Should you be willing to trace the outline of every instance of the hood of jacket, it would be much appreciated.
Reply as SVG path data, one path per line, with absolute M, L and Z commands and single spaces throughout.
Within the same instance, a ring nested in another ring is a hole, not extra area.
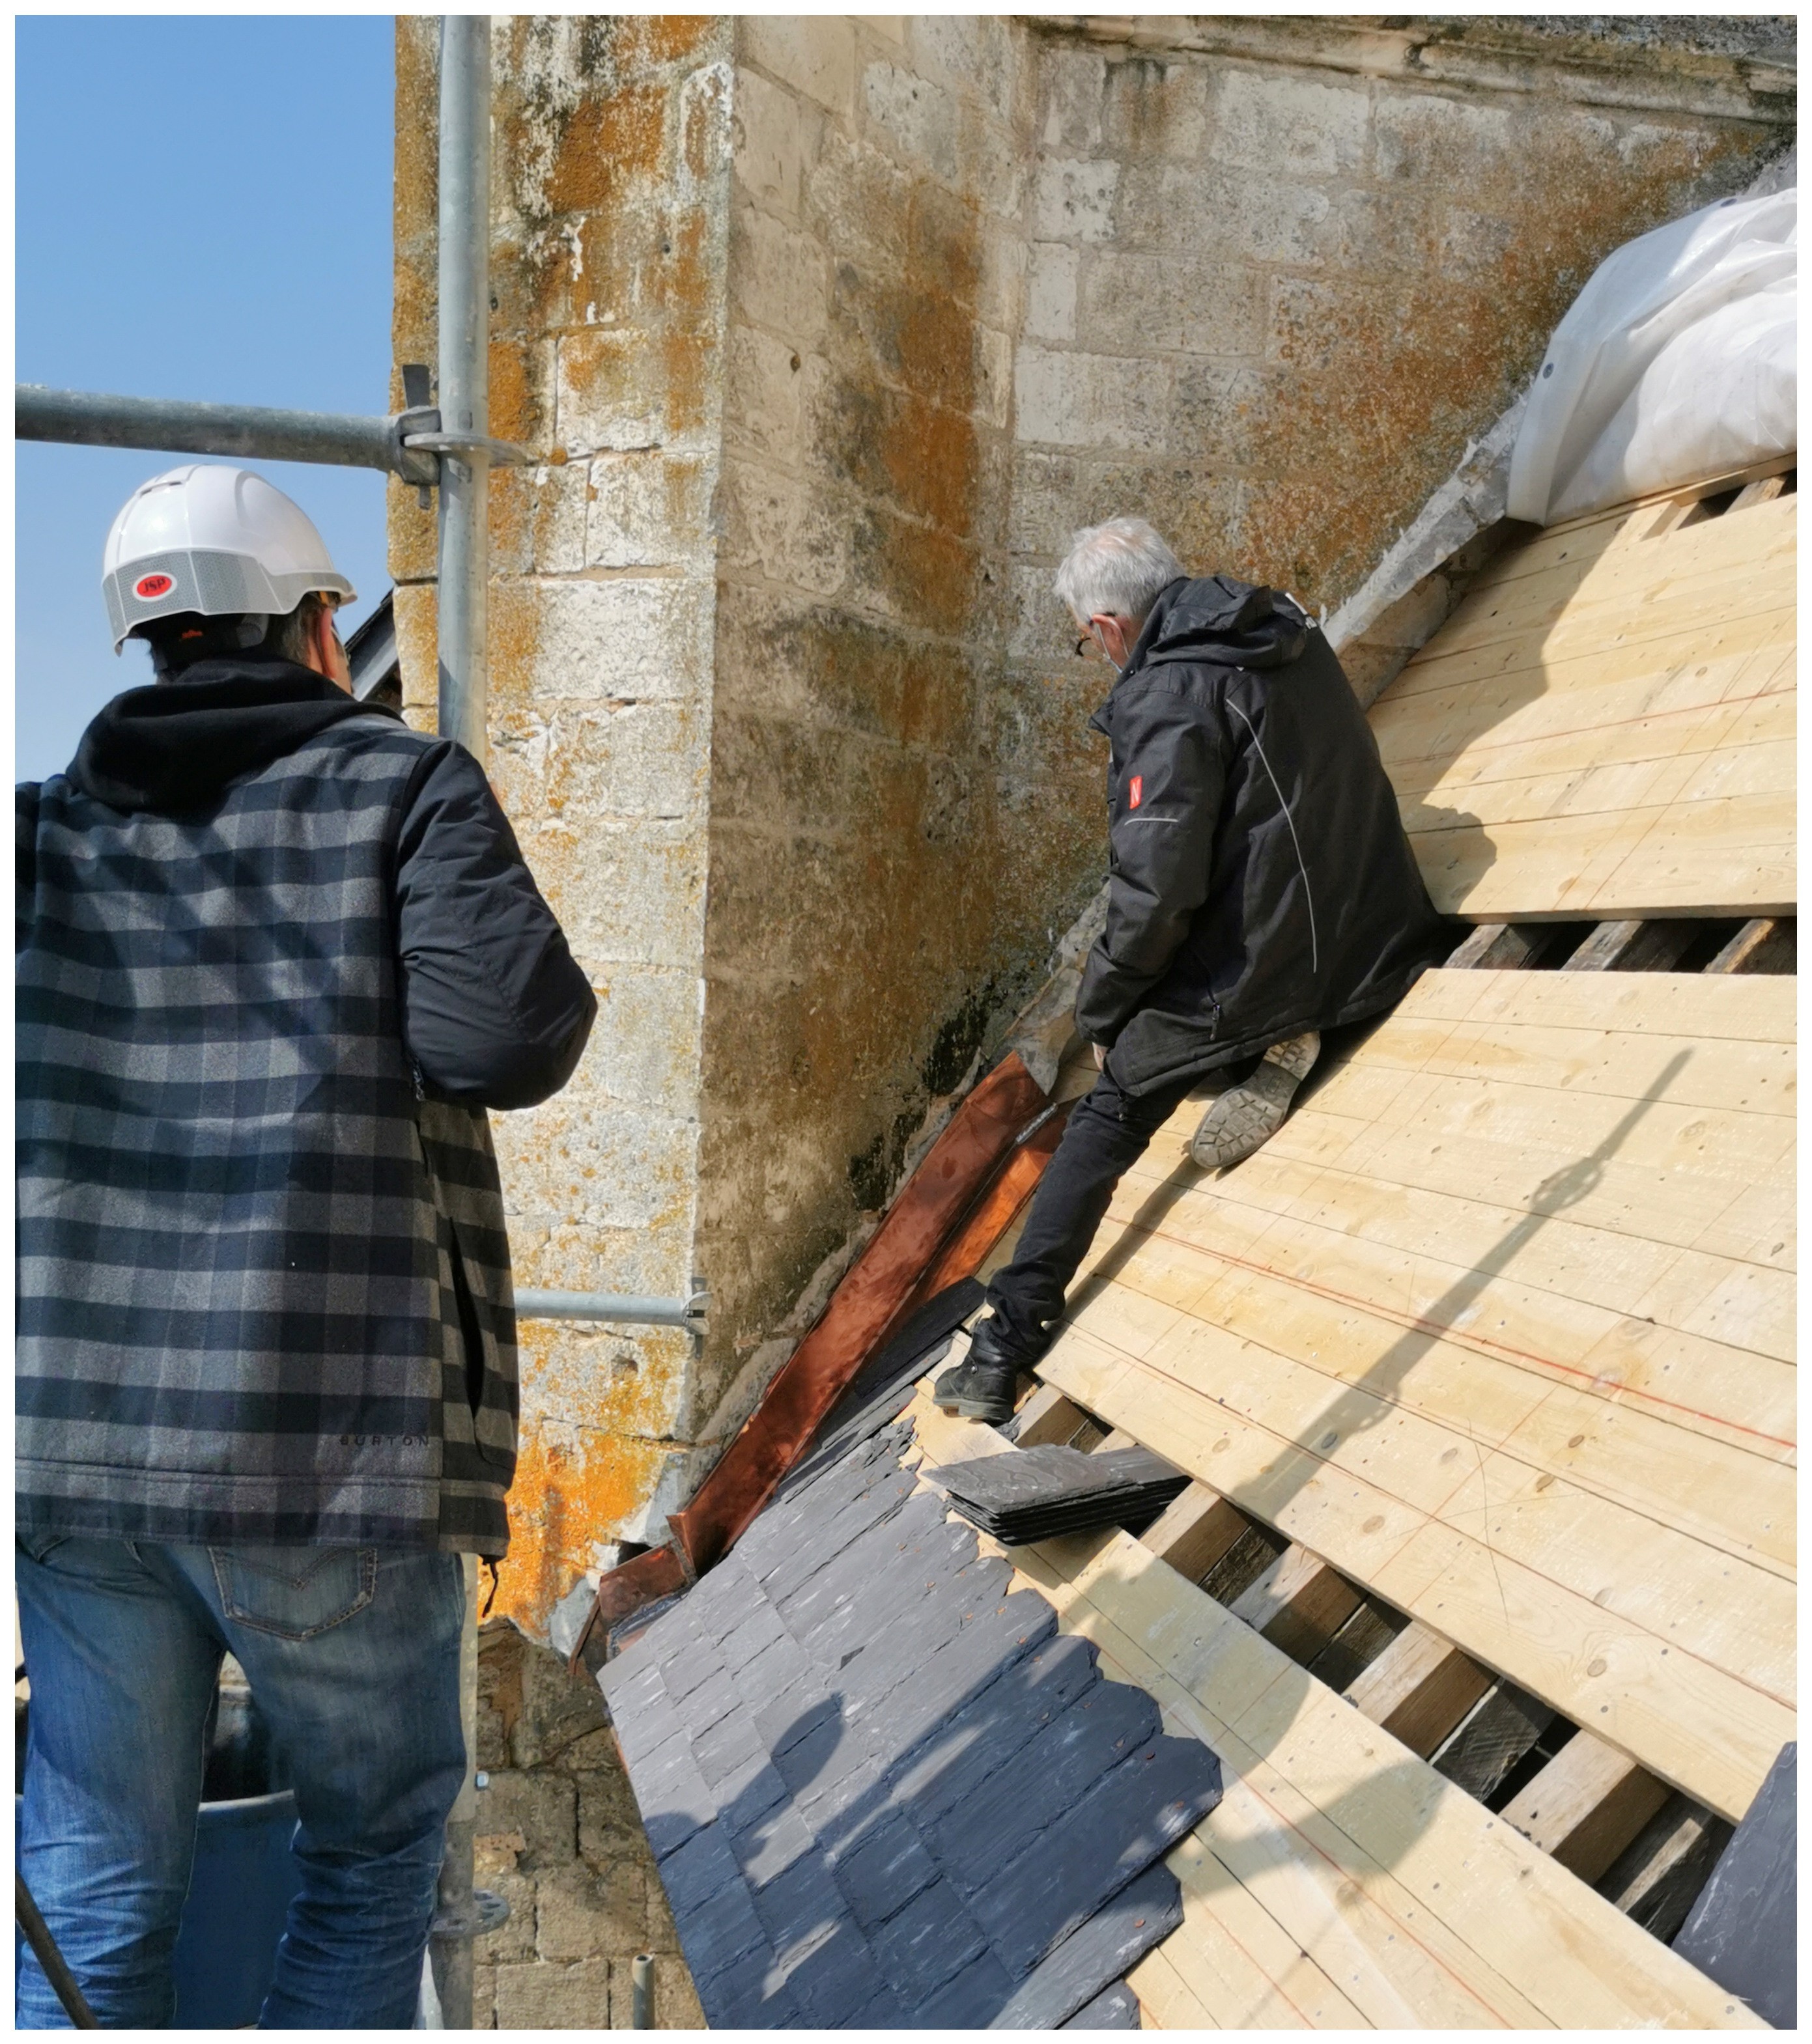
M 270 764 L 334 724 L 353 716 L 395 715 L 384 707 L 358 701 L 325 676 L 287 659 L 242 657 L 198 662 L 173 678 L 123 692 L 106 705 L 85 731 L 67 777 L 84 793 L 116 810 L 176 813 L 209 806 L 234 782 Z
M 1310 624 L 1289 599 L 1268 587 L 1255 586 L 1224 575 L 1174 582 L 1160 594 L 1141 632 L 1125 673 L 1129 675 L 1143 667 L 1187 661 L 1260 670 L 1282 667 L 1299 659 L 1307 643 Z

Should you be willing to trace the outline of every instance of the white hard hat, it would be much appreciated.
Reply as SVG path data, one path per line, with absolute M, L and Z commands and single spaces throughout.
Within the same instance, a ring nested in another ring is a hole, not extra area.
M 312 591 L 354 597 L 352 586 L 335 567 L 316 526 L 290 498 L 252 471 L 225 466 L 187 463 L 142 484 L 123 506 L 110 530 L 104 555 L 103 586 L 117 653 L 133 632 L 158 617 L 179 613 L 281 616 L 291 612 Z

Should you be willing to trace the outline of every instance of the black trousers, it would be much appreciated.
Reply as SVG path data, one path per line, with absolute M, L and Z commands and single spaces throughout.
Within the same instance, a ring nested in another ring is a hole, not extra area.
M 1174 1081 L 1140 1097 L 1128 1096 L 1105 1070 L 1090 1093 L 1073 1109 L 1060 1143 L 1040 1182 L 1014 1259 L 996 1274 L 986 1298 L 1009 1345 L 1030 1359 L 1041 1354 L 1048 1342 L 1048 1327 L 1062 1316 L 1065 1292 L 1105 1216 L 1120 1178 L 1199 1079 L 1199 1074 Z

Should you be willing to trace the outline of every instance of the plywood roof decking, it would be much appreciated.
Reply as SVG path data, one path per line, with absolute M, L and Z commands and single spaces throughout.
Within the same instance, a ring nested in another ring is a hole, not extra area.
M 1378 700 L 1370 717 L 1436 907 L 1480 921 L 1769 911 L 1789 909 L 1796 897 L 1794 776 L 1796 494 L 1656 534 L 1672 507 L 1652 500 L 1548 529 L 1491 563 L 1449 620 Z
M 1162 2027 L 1760 2027 L 1741 2006 L 1253 1631 L 1122 1533 L 1014 1549 L 1007 1558 L 1100 1653 L 1103 1670 L 1156 1698 L 1168 1729 L 1203 1739 L 1221 1761 L 1224 1797 L 1168 1862 L 1183 1884 L 1184 1922 L 1129 1976 L 1149 2017 Z M 933 1477 L 938 1462 L 1013 1451 L 987 1429 L 944 1419 L 922 1395 L 913 1411 Z
M 1074 1398 L 1701 1801 L 1740 1817 L 1794 1725 L 1793 980 L 1668 975 L 1433 972 L 1255 1158 L 1211 1180 L 1182 1157 L 1198 1107 L 1186 1104 L 1121 1186 L 1041 1375 Z

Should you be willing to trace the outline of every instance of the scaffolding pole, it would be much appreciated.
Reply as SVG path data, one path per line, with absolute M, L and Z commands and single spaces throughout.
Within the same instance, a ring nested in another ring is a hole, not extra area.
M 439 734 L 461 743 L 483 764 L 487 760 L 486 632 L 488 571 L 488 386 L 491 118 L 490 17 L 444 15 L 441 20 L 438 137 L 438 400 L 442 432 L 462 446 L 440 454 L 437 610 Z M 482 1928 L 474 1888 L 474 1846 L 476 1825 L 475 1739 L 478 1623 L 475 1561 L 465 1558 L 466 1612 L 460 1658 L 462 1717 L 467 1745 L 465 1777 L 449 1818 L 430 1953 L 442 2027 L 470 2031 L 473 2022 L 474 1939 Z
M 446 16 L 441 27 L 438 154 L 438 401 L 442 432 L 464 446 L 442 455 L 439 501 L 438 728 L 440 736 L 456 739 L 483 763 L 487 760 L 486 629 L 488 573 L 488 382 L 491 126 L 490 17 Z

